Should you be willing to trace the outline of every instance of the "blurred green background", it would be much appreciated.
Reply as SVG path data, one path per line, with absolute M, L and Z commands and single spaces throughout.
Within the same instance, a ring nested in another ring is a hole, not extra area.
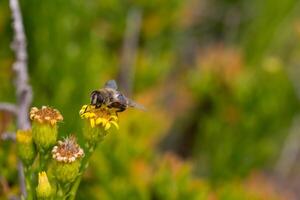
M 299 107 L 300 83 L 299 79 L 300 51 L 300 2 L 296 0 L 251 0 L 188 0 L 118 1 L 114 0 L 90 1 L 54 0 L 50 1 L 20 0 L 28 44 L 30 82 L 34 93 L 33 106 L 48 105 L 59 109 L 65 118 L 60 127 L 61 137 L 73 133 L 80 135 L 82 126 L 78 112 L 82 105 L 89 103 L 89 95 L 92 90 L 99 88 L 109 79 L 116 79 L 124 93 L 147 107 L 147 112 L 132 109 L 120 114 L 120 130 L 110 133 L 97 150 L 79 188 L 78 199 L 149 199 L 153 200 L 180 199 L 238 200 L 251 199 L 299 199 L 300 129 Z M 13 34 L 8 0 L 0 0 L 0 101 L 15 102 L 14 75 L 12 69 L 14 55 L 10 47 Z M 6 199 L 18 193 L 15 145 L 8 141 L 0 141 L 0 199 Z M 0 115 L 0 132 L 15 131 L 14 118 L 3 111 Z

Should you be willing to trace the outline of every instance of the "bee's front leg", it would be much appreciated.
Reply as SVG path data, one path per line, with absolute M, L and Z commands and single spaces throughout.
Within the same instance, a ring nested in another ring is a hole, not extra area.
M 101 104 L 96 104 L 95 107 L 97 109 L 101 107 L 103 105 Z
M 126 107 L 122 107 L 118 108 L 116 112 L 122 112 L 126 110 Z

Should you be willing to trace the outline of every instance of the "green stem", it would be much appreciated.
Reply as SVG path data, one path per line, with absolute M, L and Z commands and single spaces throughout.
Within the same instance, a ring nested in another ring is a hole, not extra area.
M 24 167 L 25 183 L 26 183 L 27 199 L 28 200 L 33 200 L 34 198 L 34 193 L 33 189 L 34 189 L 32 186 L 31 173 L 31 169 L 30 171 L 29 167 Z
M 66 199 L 70 200 L 74 200 L 79 186 L 82 178 L 82 174 L 80 174 L 77 178 L 72 187 L 68 195 L 68 198 Z
M 96 144 L 94 145 L 88 145 L 89 148 L 86 149 L 89 151 L 87 151 L 83 160 L 82 161 L 80 172 L 79 176 L 76 179 L 72 186 L 67 199 L 70 200 L 74 200 L 79 186 L 82 179 L 83 174 L 86 169 L 87 169 L 89 164 L 89 160 L 97 145 Z
M 55 200 L 66 200 L 68 195 L 67 192 L 68 194 L 69 186 L 71 185 L 67 184 L 58 184 L 58 189 L 57 191 Z
M 56 199 L 59 200 L 64 200 L 65 199 L 64 196 L 65 196 L 61 186 L 59 185 L 58 184 L 58 189 Z
M 46 166 L 49 156 L 49 155 L 45 150 L 41 149 L 39 152 L 39 162 L 40 160 L 39 165 L 39 172 L 44 171 L 46 171 Z

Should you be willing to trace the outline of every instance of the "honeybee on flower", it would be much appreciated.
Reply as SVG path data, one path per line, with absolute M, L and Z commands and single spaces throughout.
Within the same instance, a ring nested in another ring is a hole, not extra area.
M 99 108 L 103 105 L 109 108 L 117 109 L 116 110 L 116 112 L 121 112 L 125 111 L 128 107 L 131 107 L 143 110 L 145 110 L 144 106 L 139 104 L 128 98 L 122 93 L 119 91 L 116 83 L 115 80 L 110 80 L 105 83 L 105 84 L 103 88 L 96 90 L 92 91 L 90 97 L 91 103 L 90 101 L 90 105 L 96 106 L 94 107 Z

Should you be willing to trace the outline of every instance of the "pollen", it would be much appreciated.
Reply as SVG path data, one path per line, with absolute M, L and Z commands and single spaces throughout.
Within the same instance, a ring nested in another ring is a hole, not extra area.
M 84 157 L 84 152 L 82 148 L 77 144 L 76 137 L 72 135 L 72 136 L 65 138 L 64 141 L 58 141 L 58 145 L 54 146 L 52 150 L 52 157 L 59 162 L 70 163 L 74 162 L 74 161 L 83 157 Z
M 63 116 L 61 114 L 57 109 L 53 109 L 53 108 L 45 106 L 42 106 L 41 110 L 36 107 L 32 107 L 29 115 L 31 120 L 40 123 L 47 123 L 53 125 L 54 125 L 58 122 L 63 120 Z

